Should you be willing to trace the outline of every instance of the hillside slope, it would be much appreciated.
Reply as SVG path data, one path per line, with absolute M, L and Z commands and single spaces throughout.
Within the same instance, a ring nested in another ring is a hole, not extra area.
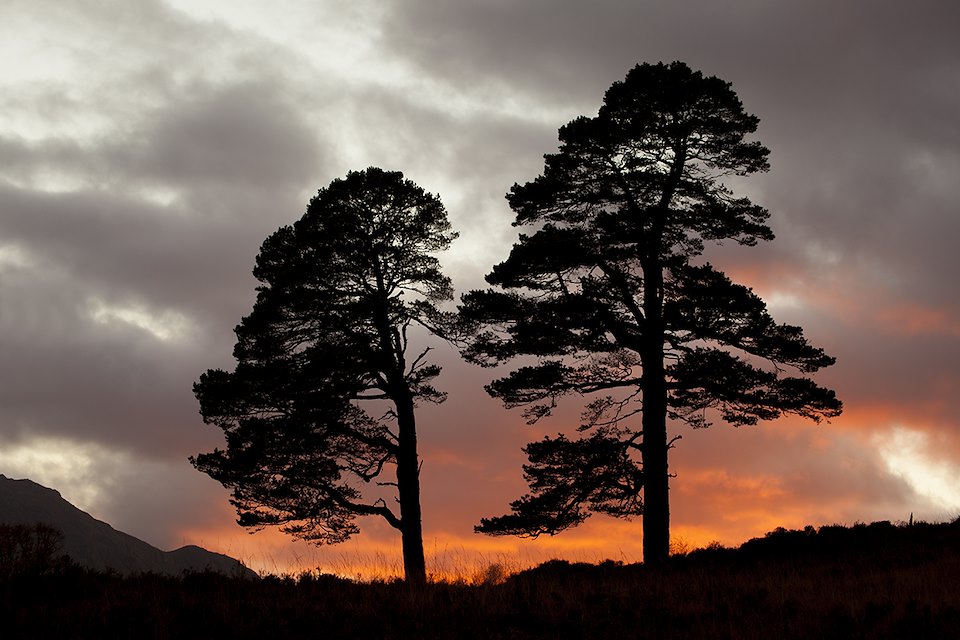
M 108 524 L 94 518 L 65 500 L 57 491 L 25 479 L 15 480 L 0 474 L 0 524 L 30 524 L 38 522 L 52 526 L 63 533 L 63 552 L 81 566 L 99 570 L 111 569 L 123 574 L 150 572 L 171 575 L 179 575 L 187 571 L 210 570 L 230 575 L 255 576 L 253 572 L 235 559 L 190 545 L 170 552 L 163 551 L 139 539 L 115 529 Z

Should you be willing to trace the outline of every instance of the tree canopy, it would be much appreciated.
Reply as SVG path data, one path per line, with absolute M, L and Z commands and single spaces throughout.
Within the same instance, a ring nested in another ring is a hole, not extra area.
M 609 88 L 597 116 L 576 118 L 559 130 L 559 151 L 545 156 L 544 172 L 530 183 L 514 185 L 507 198 L 523 231 L 508 258 L 486 277 L 492 288 L 464 295 L 460 313 L 476 333 L 463 355 L 474 362 L 492 366 L 522 357 L 524 364 L 486 387 L 509 407 L 523 406 L 530 421 L 549 415 L 562 395 L 588 395 L 578 439 L 548 438 L 525 447 L 529 462 L 524 468 L 531 492 L 512 503 L 509 515 L 483 519 L 477 531 L 494 534 L 536 535 L 559 532 L 598 512 L 621 516 L 643 515 L 644 556 L 647 563 L 665 560 L 669 550 L 668 419 L 706 428 L 716 416 L 734 425 L 750 425 L 791 413 L 818 421 L 839 415 L 842 406 L 833 393 L 805 377 L 835 360 L 807 342 L 800 327 L 775 323 L 761 298 L 700 258 L 707 243 L 731 241 L 748 247 L 773 238 L 764 208 L 732 193 L 724 179 L 768 170 L 768 149 L 747 137 L 755 132 L 759 119 L 746 112 L 730 84 L 676 63 L 637 66 Z
M 447 249 L 455 238 L 440 200 L 398 173 L 370 167 L 334 181 L 314 197 L 300 220 L 275 232 L 264 241 L 253 272 L 260 284 L 254 310 L 236 327 L 235 371 L 208 370 L 194 386 L 203 420 L 224 430 L 227 447 L 191 458 L 192 464 L 230 489 L 241 525 L 257 528 L 276 524 L 292 536 L 321 543 L 338 543 L 358 532 L 357 516 L 379 516 L 401 532 L 407 581 L 417 583 L 425 581 L 421 521 L 415 405 L 419 402 L 442 402 L 446 396 L 431 385 L 441 368 L 428 362 L 429 347 L 411 356 L 409 331 L 414 324 L 439 333 L 452 317 L 438 306 L 452 297 L 451 280 L 441 272 L 435 253 Z M 391 491 L 399 509 L 386 499 Z

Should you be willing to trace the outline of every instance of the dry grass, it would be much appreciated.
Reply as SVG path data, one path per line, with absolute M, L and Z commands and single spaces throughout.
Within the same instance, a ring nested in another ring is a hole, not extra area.
M 512 574 L 512 568 L 494 561 L 486 567 L 412 591 L 392 580 L 358 582 L 315 572 L 245 581 L 205 573 L 170 579 L 151 575 L 127 578 L 69 569 L 53 574 L 24 576 L 0 583 L 0 638 L 94 637 L 99 638 L 245 637 L 430 638 L 732 638 L 748 640 L 766 638 L 960 638 L 960 592 L 954 587 L 960 572 L 960 522 L 933 525 L 894 526 L 889 523 L 776 532 L 735 549 L 719 547 L 677 553 L 666 567 L 654 568 L 610 562 L 594 564 L 555 561 Z

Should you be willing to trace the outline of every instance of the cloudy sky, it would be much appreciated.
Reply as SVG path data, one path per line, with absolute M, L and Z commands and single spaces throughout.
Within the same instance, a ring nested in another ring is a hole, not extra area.
M 191 542 L 239 556 L 258 569 L 397 567 L 394 532 L 371 519 L 358 539 L 321 551 L 267 531 L 251 536 L 236 525 L 223 488 L 188 465 L 187 457 L 221 443 L 219 431 L 201 422 L 190 386 L 206 368 L 232 366 L 233 327 L 252 307 L 255 282 L 249 272 L 265 236 L 300 217 L 312 193 L 348 171 L 374 165 L 397 170 L 442 198 L 461 237 L 442 261 L 460 291 L 479 286 L 490 267 L 505 257 L 516 234 L 503 193 L 540 173 L 543 154 L 555 150 L 557 128 L 579 114 L 594 115 L 606 88 L 636 63 L 678 60 L 729 81 L 761 123 L 757 137 L 771 149 L 772 171 L 733 185 L 771 210 L 776 241 L 757 247 L 713 251 L 713 262 L 764 296 L 778 320 L 799 324 L 839 362 L 817 376 L 845 402 L 844 416 L 820 427 L 791 419 L 740 430 L 721 425 L 685 435 L 672 456 L 673 535 L 688 544 L 736 543 L 774 528 L 914 517 L 941 519 L 960 515 L 960 294 L 960 49 L 955 42 L 960 9 L 944 1 L 841 3 L 813 0 L 756 1 L 496 0 L 5 0 L 0 11 L 0 473 L 44 483 L 101 519 L 165 549 Z M 482 393 L 491 372 L 462 364 L 451 349 L 437 345 L 449 402 L 420 413 L 425 538 L 434 571 L 494 559 L 532 563 L 549 557 L 640 559 L 639 523 L 595 518 L 576 531 L 531 543 L 473 535 L 478 517 L 499 514 L 523 491 L 520 445 L 545 433 L 568 430 L 578 412 L 575 402 L 533 429 Z

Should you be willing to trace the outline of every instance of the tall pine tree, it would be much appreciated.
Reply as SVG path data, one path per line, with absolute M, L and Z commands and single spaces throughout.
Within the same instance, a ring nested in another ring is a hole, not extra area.
M 750 425 L 791 413 L 818 421 L 839 415 L 842 406 L 833 393 L 802 376 L 834 363 L 834 359 L 808 343 L 799 327 L 775 323 L 760 297 L 699 260 L 707 242 L 733 241 L 748 246 L 773 238 L 766 209 L 732 193 L 722 179 L 768 170 L 768 149 L 746 138 L 757 130 L 758 118 L 745 112 L 730 84 L 677 63 L 637 66 L 608 90 L 597 117 L 578 117 L 559 130 L 559 152 L 545 156 L 544 173 L 530 183 L 514 186 L 507 197 L 523 232 L 506 261 L 494 267 L 487 280 L 494 288 L 465 294 L 460 313 L 476 333 L 463 355 L 483 365 L 496 365 L 521 357 L 528 362 L 486 388 L 509 407 L 524 406 L 530 421 L 550 414 L 560 396 L 590 394 L 576 440 L 562 435 L 529 444 L 524 468 L 531 492 L 512 503 L 510 514 L 482 520 L 477 530 L 485 533 L 525 535 L 553 534 L 578 524 L 594 512 L 621 516 L 642 515 L 644 562 L 659 563 L 669 555 L 668 419 L 706 428 L 714 415 L 733 425 Z
M 415 406 L 420 402 L 441 402 L 446 397 L 430 384 L 441 369 L 427 360 L 429 348 L 410 355 L 408 333 L 413 324 L 437 332 L 452 316 L 437 305 L 452 298 L 451 280 L 442 273 L 435 253 L 447 248 L 454 238 L 442 202 L 398 173 L 371 168 L 337 179 L 314 197 L 302 219 L 277 231 L 264 241 L 253 273 L 261 283 L 253 310 L 236 328 L 235 371 L 208 370 L 194 386 L 204 421 L 225 431 L 226 448 L 196 456 L 191 463 L 230 489 L 242 526 L 278 525 L 295 537 L 323 543 L 339 543 L 359 531 L 355 518 L 376 515 L 400 532 L 406 581 L 417 586 L 425 582 Z M 390 503 L 375 485 L 393 490 Z

